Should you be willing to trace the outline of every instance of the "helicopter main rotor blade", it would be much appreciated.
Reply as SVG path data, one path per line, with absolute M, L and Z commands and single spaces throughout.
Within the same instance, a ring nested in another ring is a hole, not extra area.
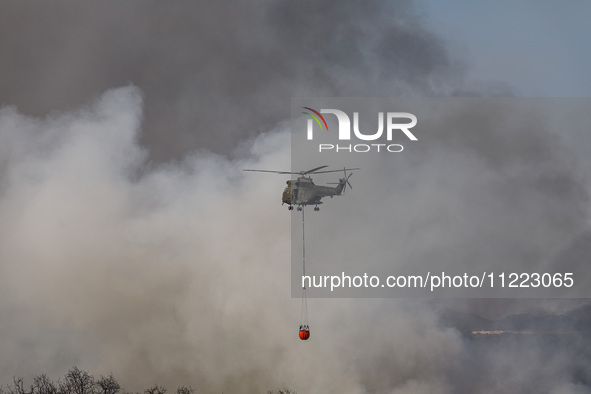
M 313 172 L 317 174 L 321 173 L 324 173 L 339 172 L 344 170 L 338 169 L 340 170 L 335 170 L 319 171 Z M 349 168 L 345 170 L 351 170 L 349 171 L 355 170 L 359 170 L 362 168 Z
M 316 172 L 317 170 L 328 167 L 328 165 L 323 165 L 325 166 L 321 166 L 304 172 L 301 172 L 302 176 L 303 175 Z
M 249 169 L 243 169 L 243 171 L 260 172 L 274 173 L 281 174 L 300 174 L 297 172 L 293 172 L 279 171 L 267 170 Z
M 314 169 L 307 171 L 301 171 L 297 172 L 285 171 L 264 170 L 254 169 L 243 169 L 243 171 L 262 172 L 274 173 L 281 174 L 288 174 L 305 175 L 311 173 L 315 173 L 316 170 L 327 167 L 326 165 L 324 166 L 318 167 Z
M 291 174 L 300 175 L 315 174 L 326 173 L 339 172 L 343 170 L 341 170 L 336 170 L 316 171 L 323 168 L 328 167 L 328 165 L 324 165 L 313 169 L 312 170 L 296 172 L 290 171 L 277 171 L 271 170 L 249 169 L 243 169 L 243 171 L 260 172 L 272 173 L 281 174 Z M 362 168 L 346 168 L 345 170 L 353 171 L 354 170 L 359 170 Z

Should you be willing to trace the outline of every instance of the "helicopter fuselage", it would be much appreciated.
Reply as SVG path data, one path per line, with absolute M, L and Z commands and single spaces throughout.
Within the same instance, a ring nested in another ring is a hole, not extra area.
M 287 180 L 287 187 L 283 190 L 282 202 L 290 205 L 296 205 L 300 206 L 309 205 L 317 205 L 322 204 L 321 200 L 323 197 L 339 195 L 342 193 L 346 180 L 340 180 L 336 187 L 324 186 L 315 185 L 311 178 L 302 176 L 297 178 L 296 180 Z
M 327 164 L 307 171 L 294 172 L 292 171 L 279 171 L 259 169 L 244 169 L 244 171 L 261 172 L 283 174 L 298 174 L 299 178 L 286 181 L 287 186 L 284 190 L 282 196 L 282 202 L 289 205 L 288 209 L 293 211 L 293 205 L 297 205 L 297 210 L 301 211 L 305 205 L 315 205 L 314 210 L 319 211 L 318 205 L 322 204 L 321 200 L 323 197 L 340 195 L 346 190 L 347 186 L 352 187 L 348 180 L 353 173 L 347 174 L 347 171 L 359 170 L 361 168 L 343 168 L 344 178 L 340 178 L 335 187 L 315 185 L 309 174 L 340 172 L 340 170 L 328 170 L 318 171 L 328 167 Z

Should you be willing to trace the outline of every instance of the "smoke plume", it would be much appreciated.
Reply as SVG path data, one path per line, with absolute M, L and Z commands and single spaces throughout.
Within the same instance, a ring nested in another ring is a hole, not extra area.
M 6 344 L 0 366 L 3 381 L 14 375 L 62 374 L 74 364 L 101 374 L 113 373 L 129 389 L 139 389 L 155 383 L 172 386 L 186 383 L 203 392 L 260 392 L 285 385 L 301 392 L 433 392 L 444 393 L 469 392 L 499 377 L 509 366 L 513 377 L 509 386 L 498 383 L 496 387 L 525 387 L 533 381 L 545 382 L 559 392 L 565 387 L 576 393 L 573 374 L 587 358 L 568 358 L 568 347 L 543 346 L 519 347 L 521 359 L 514 359 L 515 351 L 509 346 L 482 353 L 456 329 L 441 324 L 436 309 L 421 301 L 313 299 L 309 304 L 313 338 L 303 345 L 295 333 L 299 314 L 299 300 L 289 298 L 290 252 L 289 216 L 278 203 L 280 181 L 273 176 L 245 176 L 242 167 L 289 168 L 289 137 L 281 127 L 246 143 L 248 158 L 234 161 L 203 150 L 174 163 L 149 165 L 146 152 L 138 143 L 142 122 L 142 98 L 138 88 L 130 86 L 107 92 L 92 103 L 72 111 L 41 119 L 26 117 L 12 107 L 3 107 L 0 117 L 2 141 L 1 255 L 3 320 L 0 327 Z M 531 362 L 553 350 L 554 362 L 532 370 Z M 578 335 L 575 342 L 587 346 Z
M 290 298 L 290 216 L 279 200 L 284 177 L 242 173 L 242 168 L 290 169 L 289 104 L 291 96 L 382 96 L 488 94 L 487 88 L 465 86 L 462 63 L 447 55 L 445 43 L 426 30 L 411 2 L 345 1 L 165 2 L 132 0 L 124 3 L 6 2 L 0 15 L 0 231 L 0 384 L 9 384 L 14 376 L 63 376 L 74 364 L 96 375 L 113 374 L 127 390 L 141 390 L 155 383 L 172 388 L 182 384 L 201 392 L 254 393 L 285 386 L 301 393 L 433 393 L 513 392 L 590 393 L 591 379 L 587 373 L 591 351 L 588 338 L 580 332 L 554 341 L 515 338 L 489 343 L 475 340 L 444 318 L 449 308 L 494 319 L 510 313 L 569 313 L 586 301 L 469 300 L 454 302 L 377 299 L 312 299 L 309 304 L 311 338 L 307 343 L 297 339 L 300 300 Z M 423 203 L 455 202 L 448 212 L 472 210 L 473 229 L 499 229 L 493 220 L 507 219 L 517 208 L 502 216 L 494 203 L 514 190 L 533 225 L 513 232 L 525 240 L 557 242 L 556 259 L 585 265 L 589 247 L 586 215 L 587 189 L 578 171 L 587 152 L 579 137 L 556 149 L 557 136 L 544 132 L 534 144 L 522 135 L 514 140 L 504 133 L 460 140 L 462 130 L 439 138 L 419 156 L 427 161 L 417 166 L 427 181 L 410 188 L 402 172 L 417 162 L 386 163 L 381 172 L 396 171 L 398 184 L 386 184 L 386 197 L 371 194 L 351 221 L 368 210 L 367 205 L 404 193 L 425 197 Z M 438 175 L 451 167 L 466 176 L 456 184 L 465 188 L 480 175 L 515 174 L 491 186 L 486 209 L 451 184 L 440 185 Z M 414 211 L 400 212 L 406 224 L 395 231 L 424 230 L 434 239 L 445 239 L 445 229 L 432 225 L 441 213 L 415 200 Z M 351 179 L 356 187 L 345 202 L 360 206 L 365 179 L 360 174 Z M 537 238 L 524 232 L 536 224 L 545 237 Z M 310 256 L 322 256 L 322 246 L 310 244 Z M 542 203 L 551 202 L 553 218 L 545 217 Z M 325 210 L 324 217 L 336 221 L 338 213 Z M 545 245 L 527 244 L 538 253 Z M 412 214 L 429 220 L 421 226 Z

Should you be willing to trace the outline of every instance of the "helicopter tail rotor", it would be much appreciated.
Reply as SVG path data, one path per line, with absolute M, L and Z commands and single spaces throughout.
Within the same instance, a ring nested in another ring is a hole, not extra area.
M 343 168 L 344 173 L 345 177 L 345 178 L 341 180 L 344 180 L 345 184 L 343 189 L 343 193 L 345 191 L 347 184 L 351 190 L 352 189 L 352 185 L 350 184 L 349 179 L 353 174 L 352 172 L 348 175 L 347 176 L 346 169 L 347 168 Z
M 350 189 L 352 189 L 352 185 L 350 184 L 349 179 L 352 175 L 353 173 L 346 174 L 346 168 L 343 168 L 344 174 L 344 178 L 340 178 L 338 183 L 329 183 L 332 184 L 336 184 L 341 186 L 342 187 L 341 191 L 343 195 L 346 190 L 346 189 L 348 185 Z

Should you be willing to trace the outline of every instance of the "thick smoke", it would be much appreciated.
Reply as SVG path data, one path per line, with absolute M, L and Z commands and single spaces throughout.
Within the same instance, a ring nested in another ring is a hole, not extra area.
M 2 315 L 11 317 L 2 322 L 3 339 L 11 345 L 2 353 L 1 376 L 5 382 L 15 373 L 26 376 L 40 373 L 61 374 L 73 364 L 103 373 L 114 373 L 131 390 L 154 384 L 190 384 L 201 392 L 257 392 L 283 385 L 305 392 L 360 392 L 365 385 L 379 387 L 415 376 L 416 366 L 458 352 L 458 335 L 452 331 L 436 332 L 430 314 L 407 315 L 394 305 L 392 312 L 397 318 L 379 325 L 383 336 L 394 330 L 391 354 L 384 354 L 384 362 L 402 367 L 395 375 L 374 370 L 354 371 L 380 354 L 381 343 L 359 335 L 370 328 L 373 313 L 359 313 L 360 304 L 320 302 L 311 307 L 311 317 L 318 322 L 313 339 L 303 347 L 295 333 L 300 303 L 289 296 L 289 218 L 277 205 L 276 178 L 243 176 L 241 170 L 245 165 L 284 168 L 289 165 L 288 133 L 280 130 L 260 137 L 250 144 L 250 159 L 242 163 L 206 153 L 195 154 L 178 163 L 153 167 L 138 175 L 147 155 L 136 143 L 141 126 L 141 95 L 135 86 L 108 91 L 90 106 L 41 120 L 29 118 L 7 106 L 0 115 L 3 165 L 2 220 Z M 418 325 L 426 325 L 434 333 L 427 338 L 415 337 Z M 406 352 L 413 354 L 413 360 L 401 356 Z M 395 343 L 408 348 L 402 353 Z
M 288 118 L 291 96 L 396 96 L 414 94 L 440 94 L 462 86 L 461 67 L 447 55 L 442 41 L 425 29 L 409 1 L 289 1 L 259 0 L 252 2 L 219 1 L 163 3 L 155 0 L 131 0 L 121 4 L 59 0 L 51 3 L 11 1 L 5 3 L 0 18 L 1 75 L 11 76 L 0 81 L 0 104 L 17 106 L 25 113 L 39 116 L 55 110 L 66 110 L 110 88 L 133 83 L 145 93 L 145 125 L 140 141 L 149 148 L 151 157 L 161 160 L 179 157 L 199 147 L 228 155 L 239 140 L 271 129 L 278 122 Z
M 469 300 L 458 302 L 311 299 L 310 304 L 311 339 L 305 344 L 297 339 L 299 300 L 290 298 L 290 217 L 279 202 L 284 177 L 244 175 L 242 168 L 289 169 L 289 130 L 279 122 L 288 119 L 291 96 L 375 96 L 492 94 L 488 86 L 465 87 L 462 65 L 448 55 L 444 43 L 423 27 L 410 2 L 299 1 L 215 2 L 131 1 L 123 3 L 6 2 L 0 15 L 0 105 L 0 315 L 0 384 L 10 383 L 14 374 L 27 378 L 43 372 L 57 378 L 75 364 L 97 375 L 112 373 L 128 390 L 139 390 L 156 383 L 172 388 L 184 383 L 202 392 L 255 393 L 285 385 L 302 393 L 428 393 L 518 392 L 589 393 L 589 341 L 577 333 L 553 344 L 540 339 L 503 341 L 493 345 L 474 341 L 440 318 L 448 307 L 493 318 L 526 311 L 563 313 L 586 301 L 512 301 Z M 545 134 L 531 146 L 526 138 L 511 144 L 508 135 L 492 135 L 491 140 L 469 139 L 461 149 L 483 157 L 475 161 L 489 174 L 524 169 L 512 184 L 502 184 L 495 197 L 515 186 L 524 202 L 533 190 L 546 190 L 558 212 L 564 212 L 565 239 L 557 259 L 586 263 L 589 246 L 582 209 L 587 195 L 579 190 L 580 180 L 570 176 L 569 160 L 556 159 L 549 146 L 553 137 Z M 465 174 L 478 171 L 465 167 L 472 162 L 434 154 L 441 169 L 452 163 Z M 436 175 L 416 193 L 437 204 Z M 356 188 L 346 203 L 354 203 L 365 179 L 360 174 L 351 179 Z M 491 155 L 490 143 L 505 143 L 504 157 Z M 452 137 L 434 150 L 459 151 Z M 548 238 L 561 232 L 539 217 Z M 443 186 L 452 202 L 457 194 L 449 184 Z M 526 183 L 532 173 L 540 183 Z M 390 193 L 401 191 L 392 183 Z M 584 144 L 574 143 L 585 154 Z M 497 228 L 483 220 L 484 227 Z
M 587 360 L 586 342 L 576 335 L 571 342 L 583 350 L 581 357 L 568 357 L 571 346 L 554 346 L 531 342 L 480 349 L 453 327 L 442 325 L 435 310 L 423 301 L 310 299 L 311 341 L 301 342 L 296 335 L 300 300 L 289 298 L 290 250 L 289 217 L 278 202 L 281 181 L 272 176 L 248 176 L 240 170 L 245 167 L 289 168 L 289 140 L 287 130 L 277 129 L 245 144 L 249 158 L 234 161 L 206 152 L 195 153 L 176 163 L 148 166 L 146 153 L 138 144 L 142 118 L 140 90 L 132 86 L 108 91 L 89 106 L 43 119 L 28 118 L 10 106 L 1 109 L 0 128 L 2 139 L 2 196 L 0 203 L 3 236 L 0 245 L 2 278 L 1 331 L 6 344 L 0 366 L 1 379 L 7 381 L 15 374 L 30 376 L 42 372 L 61 376 L 73 363 L 100 374 L 114 373 L 128 389 L 139 390 L 156 382 L 166 385 L 188 384 L 203 392 L 263 392 L 272 387 L 287 386 L 302 392 L 381 393 L 448 393 L 485 391 L 485 387 L 526 392 L 525 387 L 549 387 L 556 392 L 585 392 L 585 381 L 577 383 L 573 375 Z M 531 363 L 552 353 L 554 362 L 532 368 Z M 509 370 L 509 383 L 496 381 Z

